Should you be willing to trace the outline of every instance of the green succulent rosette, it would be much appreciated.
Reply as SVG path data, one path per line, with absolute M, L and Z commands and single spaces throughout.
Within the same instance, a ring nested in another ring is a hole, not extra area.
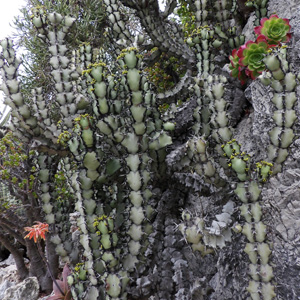
M 232 55 L 228 58 L 230 59 L 230 63 L 229 67 L 231 71 L 231 76 L 239 79 L 242 85 L 246 83 L 247 76 L 245 73 L 245 67 L 241 66 L 239 63 L 240 58 L 239 58 L 237 54 L 238 50 L 236 49 L 235 48 L 232 52 Z
M 270 47 L 265 37 L 262 35 L 257 38 L 256 42 L 248 41 L 245 45 L 241 46 L 237 53 L 239 60 L 239 65 L 243 67 L 247 67 L 245 70 L 246 75 L 254 79 L 258 77 L 265 69 L 265 64 L 263 60 L 267 54 Z
M 257 26 L 254 30 L 257 35 L 264 35 L 268 41 L 269 44 L 275 44 L 286 43 L 290 40 L 291 36 L 290 31 L 291 27 L 288 19 L 284 19 L 280 18 L 276 15 L 272 15 L 269 19 L 267 18 L 263 18 L 260 22 L 261 26 Z

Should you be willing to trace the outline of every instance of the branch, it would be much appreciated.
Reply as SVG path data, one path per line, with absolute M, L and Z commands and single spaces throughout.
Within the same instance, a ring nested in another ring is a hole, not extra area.
M 124 6 L 126 6 L 132 8 L 136 10 L 145 9 L 151 8 L 152 9 L 156 9 L 154 10 L 159 11 L 159 5 L 157 0 L 134 0 L 130 1 L 126 0 L 120 0 Z
M 17 226 L 8 221 L 6 223 L 6 220 L 2 218 L 0 218 L 0 225 L 4 231 L 8 233 L 11 236 L 17 240 L 20 244 L 25 245 L 25 242 L 23 236 L 16 231 L 18 229 L 12 229 L 12 228 Z
M 28 275 L 28 270 L 24 262 L 23 256 L 19 249 L 14 245 L 11 242 L 7 237 L 0 233 L 0 243 L 13 255 L 17 268 L 19 275 L 21 280 L 25 279 Z
M 0 221 L 2 220 L 7 226 L 14 227 L 19 226 L 19 229 L 21 225 L 22 227 L 23 222 L 11 209 L 7 209 L 5 212 L 6 217 L 2 217 L 0 214 Z M 20 207 L 19 205 L 18 209 Z
M 148 65 L 146 66 L 151 66 L 153 65 L 159 60 L 162 53 L 159 49 L 155 51 L 150 55 L 145 57 L 144 62 Z
M 123 5 L 134 10 L 135 15 L 139 20 L 145 31 L 152 41 L 153 46 L 158 47 L 160 51 L 177 58 L 187 65 L 187 68 L 192 68 L 196 61 L 196 57 L 193 51 L 184 41 L 183 34 L 178 25 L 168 21 L 163 13 L 159 9 L 158 0 L 129 1 L 121 0 L 120 1 Z M 117 40 L 126 46 L 129 38 L 125 34 L 127 30 L 121 30 L 121 28 L 125 28 L 123 21 L 117 21 L 117 13 L 115 9 L 121 10 L 110 4 L 106 4 L 107 13 L 110 17 L 111 27 L 114 28 L 114 35 L 117 35 Z M 169 11 L 174 5 L 173 0 L 170 3 Z
M 176 1 L 172 0 L 168 0 L 170 1 L 167 1 L 166 5 L 165 10 L 161 15 L 165 18 L 167 18 L 172 12 L 173 14 L 173 12 L 177 5 L 177 1 L 175 0 Z
M 175 87 L 170 90 L 169 90 L 164 93 L 159 93 L 157 96 L 158 101 L 161 103 L 174 103 L 179 99 L 183 97 L 184 97 L 184 95 L 188 93 L 188 86 L 191 84 L 192 80 L 192 71 L 188 69 L 186 73 L 176 85 Z
M 5 235 L 0 233 L 0 241 L 2 245 L 3 243 L 3 246 L 9 250 L 9 252 L 13 253 L 14 252 L 18 251 L 18 250 Z

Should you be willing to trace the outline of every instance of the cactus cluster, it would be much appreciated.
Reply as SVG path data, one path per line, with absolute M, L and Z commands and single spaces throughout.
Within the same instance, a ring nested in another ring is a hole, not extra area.
M 157 1 L 126 1 L 104 0 L 109 26 L 108 35 L 117 41 L 114 46 L 115 53 L 107 53 L 102 49 L 95 49 L 87 42 L 71 53 L 65 40 L 76 19 L 40 9 L 36 11 L 32 20 L 38 35 L 48 45 L 53 93 L 49 99 L 42 87 L 34 88 L 29 99 L 23 97 L 17 77 L 20 61 L 16 58 L 12 43 L 9 39 L 2 40 L 0 62 L 3 79 L 2 89 L 6 95 L 6 102 L 13 110 L 10 128 L 15 136 L 32 145 L 35 156 L 32 161 L 36 178 L 37 195 L 45 220 L 50 226 L 51 241 L 61 259 L 70 264 L 73 271 L 68 279 L 74 299 L 136 299 L 158 295 L 162 299 L 191 299 L 197 295 L 188 281 L 183 279 L 190 272 L 187 260 L 179 250 L 190 245 L 195 255 L 202 254 L 201 259 L 215 259 L 239 233 L 243 233 L 244 250 L 250 262 L 247 271 L 250 277 L 245 289 L 252 299 L 272 299 L 276 296 L 270 244 L 264 219 L 261 193 L 264 185 L 272 174 L 280 172 L 295 136 L 293 127 L 297 119 L 295 110 L 298 79 L 287 62 L 286 49 L 282 44 L 290 40 L 290 27 L 287 20 L 273 15 L 270 19 L 264 19 L 255 30 L 260 35 L 255 42 L 245 43 L 237 19 L 238 1 L 232 0 L 211 1 L 205 0 L 181 1 L 194 16 L 194 29 L 184 37 L 179 26 L 155 14 L 159 10 Z M 227 57 L 233 48 L 231 63 L 232 76 L 246 82 L 247 77 L 258 78 L 265 85 L 272 96 L 274 128 L 269 132 L 270 144 L 265 160 L 257 161 L 255 157 L 242 151 L 243 147 L 234 139 L 235 131 L 231 107 L 233 103 L 232 79 L 223 67 L 220 56 Z M 149 41 L 159 48 L 154 52 L 166 52 L 187 64 L 188 70 L 173 90 L 158 94 L 148 80 L 143 59 L 146 49 L 150 48 Z M 144 35 L 134 36 L 122 11 L 122 3 L 135 13 L 145 30 Z M 212 195 L 216 195 L 216 202 L 207 204 L 200 213 L 189 210 L 181 200 L 176 202 L 184 193 L 192 195 L 201 206 Z M 172 208 L 164 217 L 161 211 L 165 204 L 169 187 L 175 183 L 180 191 L 173 202 L 165 205 Z M 183 136 L 177 124 L 187 124 L 179 118 L 186 108 L 190 109 L 187 123 L 188 133 Z M 265 17 L 266 1 L 255 1 L 256 13 Z M 179 106 L 174 105 L 183 95 L 189 100 Z M 169 103 L 166 111 L 160 110 L 165 101 Z M 174 10 L 173 5 L 167 5 L 166 12 Z M 242 220 L 236 218 L 237 214 L 243 216 Z M 219 206 L 214 210 L 208 210 L 214 206 Z
M 282 164 L 286 159 L 288 155 L 288 149 L 294 139 L 295 135 L 293 127 L 297 118 L 295 110 L 295 105 L 297 97 L 296 87 L 298 83 L 298 78 L 291 70 L 290 66 L 287 61 L 286 54 L 286 48 L 282 47 L 282 48 L 274 51 L 274 54 L 265 58 L 265 63 L 268 70 L 269 71 L 264 74 L 260 78 L 263 84 L 271 87 L 272 94 L 273 112 L 272 118 L 275 126 L 273 128 L 269 133 L 270 140 L 271 144 L 268 150 L 268 159 L 274 162 L 274 172 L 280 172 Z
M 163 163 L 165 147 L 173 142 L 163 128 L 172 129 L 171 124 L 164 124 L 160 119 L 159 113 L 155 106 L 155 95 L 151 92 L 151 88 L 141 70 L 141 56 L 135 48 L 129 48 L 121 52 L 118 59 L 119 76 L 109 73 L 104 62 L 105 58 L 98 55 L 95 59 L 82 73 L 84 78 L 81 84 L 86 84 L 86 89 L 92 101 L 92 113 L 81 115 L 74 119 L 74 128 L 72 136 L 68 142 L 69 148 L 77 161 L 79 170 L 77 179 L 80 184 L 74 183 L 77 187 L 77 203 L 74 208 L 80 213 L 78 224 L 81 231 L 80 241 L 85 250 L 83 254 L 90 263 L 85 262 L 85 269 L 89 275 L 89 281 L 94 285 L 103 285 L 99 295 L 106 294 L 107 299 L 126 298 L 126 286 L 128 282 L 130 272 L 141 268 L 145 259 L 145 253 L 149 244 L 148 237 L 152 231 L 152 227 L 149 221 L 152 217 L 153 211 L 151 200 L 152 193 L 150 186 L 152 178 L 152 173 L 157 174 L 163 172 Z M 80 300 L 87 288 L 82 288 L 82 282 L 73 282 L 74 289 L 73 297 Z M 86 56 L 86 52 L 91 50 L 85 48 L 81 55 Z M 91 289 L 92 293 L 97 293 L 95 289 Z
M 245 3 L 246 6 L 249 7 L 254 7 L 255 9 L 255 13 L 256 17 L 255 24 L 258 25 L 261 19 L 267 16 L 267 10 L 268 0 L 247 0 Z
M 240 145 L 234 140 L 230 140 L 232 136 L 227 110 L 228 104 L 223 98 L 226 87 L 226 78 L 210 75 L 214 70 L 211 57 L 216 41 L 208 43 L 213 39 L 214 33 L 210 31 L 208 27 L 199 31 L 203 35 L 191 36 L 186 42 L 198 52 L 197 57 L 199 61 L 197 65 L 199 74 L 194 88 L 199 100 L 197 100 L 198 106 L 193 114 L 197 122 L 194 126 L 195 132 L 209 138 L 202 144 L 218 143 L 214 150 L 221 155 L 223 151 L 227 161 L 227 168 L 222 159 L 215 160 L 213 165 L 215 171 L 211 174 L 218 173 L 220 167 L 232 169 L 236 175 L 238 183 L 233 185 L 235 194 L 239 200 L 243 202 L 240 211 L 246 222 L 244 226 L 236 224 L 233 229 L 244 234 L 248 241 L 244 250 L 248 255 L 251 263 L 249 269 L 250 280 L 247 290 L 250 294 L 252 299 L 271 299 L 276 296 L 272 282 L 274 276 L 273 269 L 269 263 L 269 258 L 271 250 L 266 238 L 267 227 L 262 221 L 262 208 L 260 203 L 261 183 L 265 183 L 273 172 L 281 172 L 280 164 L 284 162 L 288 154 L 287 150 L 294 138 L 292 127 L 296 119 L 296 115 L 293 109 L 294 101 L 289 105 L 286 117 L 285 112 L 284 102 L 279 100 L 277 108 L 274 112 L 273 117 L 277 126 L 269 133 L 272 144 L 269 148 L 269 162 L 262 161 L 252 165 L 250 156 L 243 152 Z M 262 78 L 267 86 L 276 85 L 279 94 L 286 89 L 288 93 L 293 93 L 295 99 L 296 76 L 289 72 L 286 60 L 282 53 L 286 53 L 286 49 L 281 49 L 277 55 L 270 50 L 270 43 L 278 44 L 290 39 L 288 21 L 272 15 L 269 22 L 279 22 L 278 26 L 284 28 L 278 31 L 278 39 L 272 38 L 260 35 L 255 43 L 251 41 L 240 47 L 239 51 L 233 50 L 231 58 L 231 68 L 237 72 L 233 75 L 245 83 L 246 77 L 250 76 L 254 79 L 266 70 L 272 73 L 271 77 L 267 71 Z M 197 217 L 192 218 L 186 210 L 183 217 L 184 223 L 180 224 L 180 229 L 187 242 L 192 244 L 194 250 L 205 249 L 201 241 L 206 239 L 204 232 L 204 221 Z M 199 167 L 203 162 L 194 165 L 186 161 L 191 155 L 183 157 L 181 161 L 198 173 Z M 267 22 L 268 29 L 256 28 L 256 33 L 266 33 L 271 31 Z M 262 27 L 268 19 L 264 18 L 261 23 Z M 222 150 L 220 152 L 220 145 L 223 141 L 228 143 L 222 145 Z M 225 246 L 225 242 L 213 245 Z M 286 78 L 290 78 L 290 86 Z M 194 150 L 193 155 L 198 152 Z M 275 162 L 274 169 L 272 162 Z M 277 99 L 277 94 L 273 99 Z
M 170 122 L 165 124 L 160 119 L 159 113 L 155 106 L 155 97 L 141 70 L 141 57 L 135 48 L 130 48 L 121 52 L 118 58 L 120 77 L 109 74 L 103 57 L 98 56 L 82 71 L 83 79 L 80 83 L 86 90 L 92 102 L 92 110 L 90 114 L 82 114 L 73 119 L 73 126 L 72 135 L 67 142 L 69 148 L 78 163 L 78 171 L 74 173 L 71 184 L 75 192 L 76 200 L 75 208 L 80 214 L 77 223 L 80 230 L 80 242 L 84 249 L 83 255 L 86 261 L 84 266 L 90 283 L 85 288 L 80 277 L 74 278 L 72 295 L 75 299 L 84 297 L 88 289 L 88 295 L 105 294 L 112 299 L 119 298 L 126 298 L 126 286 L 129 279 L 129 273 L 142 267 L 145 260 L 144 254 L 148 247 L 148 237 L 153 230 L 149 222 L 153 213 L 150 184 L 152 177 L 151 173 L 160 174 L 163 170 L 163 164 L 165 147 L 173 142 L 164 129 L 170 130 L 174 127 Z M 80 52 L 80 56 L 87 57 L 91 50 L 86 44 Z M 89 285 L 94 286 L 101 285 L 102 289 L 96 292 L 95 288 L 88 288 Z M 122 234 L 117 234 L 117 228 L 122 228 Z M 120 178 L 116 182 L 112 181 L 116 176 Z M 127 247 L 118 248 L 126 243 Z
M 271 299 L 275 297 L 274 287 L 271 282 L 274 276 L 272 267 L 269 263 L 269 257 L 271 253 L 270 246 L 266 240 L 267 227 L 262 221 L 262 207 L 260 202 L 261 186 L 261 182 L 265 182 L 272 173 L 271 169 L 273 165 L 271 163 L 263 162 L 256 163 L 255 173 L 252 169 L 251 157 L 245 153 L 241 152 L 241 147 L 234 139 L 223 145 L 224 154 L 230 162 L 229 165 L 235 172 L 239 182 L 235 186 L 234 192 L 238 199 L 243 203 L 240 207 L 241 214 L 244 218 L 246 222 L 242 227 L 240 224 L 235 224 L 234 231 L 241 232 L 247 237 L 247 242 L 244 251 L 248 256 L 251 263 L 249 266 L 249 274 L 251 278 L 247 290 L 250 294 L 252 299 L 260 299 L 260 294 L 263 299 Z

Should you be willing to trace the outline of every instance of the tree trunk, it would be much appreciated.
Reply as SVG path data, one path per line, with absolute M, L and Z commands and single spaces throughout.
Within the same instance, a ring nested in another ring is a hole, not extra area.
M 26 279 L 24 278 L 28 277 L 29 272 L 28 269 L 25 264 L 23 256 L 23 253 L 12 244 L 7 238 L 2 235 L 0 235 L 0 241 L 3 245 L 3 246 L 7 248 L 13 256 L 15 261 L 18 273 L 19 276 L 21 280 Z
M 56 253 L 55 248 L 56 247 L 50 240 L 50 238 L 49 233 L 46 238 L 46 254 L 49 265 L 51 269 L 52 275 L 56 278 L 58 277 L 59 265 L 59 257 Z
M 30 262 L 29 275 L 37 277 L 38 281 L 39 281 L 41 290 L 47 292 L 51 292 L 52 290 L 52 280 L 49 274 L 47 267 L 44 262 L 38 250 L 37 245 L 32 241 L 34 240 L 27 240 L 26 242 L 28 257 L 30 258 Z

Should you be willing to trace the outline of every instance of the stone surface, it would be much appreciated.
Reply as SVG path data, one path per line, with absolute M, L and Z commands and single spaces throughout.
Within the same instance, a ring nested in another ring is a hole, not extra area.
M 14 286 L 7 289 L 4 295 L 4 296 L 3 300 L 37 300 L 39 295 L 39 285 L 38 281 L 36 277 L 29 277 L 20 283 Z
M 7 266 L 14 265 L 15 263 L 15 261 L 11 253 L 9 256 L 9 257 L 1 262 L 0 261 L 0 266 Z
M 43 296 L 37 299 L 38 300 L 46 300 L 51 296 L 53 295 L 51 294 L 52 295 Z
M 11 287 L 15 285 L 15 283 L 13 282 L 8 281 L 6 280 L 5 282 L 4 280 L 0 286 L 0 300 L 2 300 L 4 297 L 6 290 Z
M 8 258 L 0 262 L 0 267 L 2 266 L 6 266 L 15 265 L 15 261 L 13 256 L 11 253 Z M 25 264 L 29 263 L 29 260 L 26 258 L 24 258 L 24 260 Z
M 10 265 L 4 268 L 0 268 L 0 284 L 5 281 L 11 281 L 16 282 L 18 281 L 18 277 L 16 265 Z
M 280 17 L 282 18 L 286 18 L 290 19 L 295 18 L 295 17 L 300 6 L 298 0 L 285 0 L 284 2 L 281 0 L 273 0 L 268 2 L 268 10 L 270 14 L 276 14 Z

